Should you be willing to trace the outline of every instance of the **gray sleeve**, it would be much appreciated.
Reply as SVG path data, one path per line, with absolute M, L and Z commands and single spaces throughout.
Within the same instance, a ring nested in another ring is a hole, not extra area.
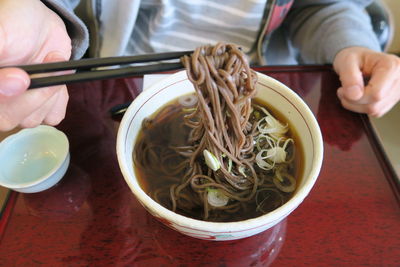
M 328 0 L 302 0 L 295 2 L 285 22 L 293 46 L 297 49 L 300 54 L 302 62 L 307 63 L 332 63 L 334 58 L 339 51 L 347 47 L 356 46 L 366 47 L 375 50 L 380 51 L 379 43 L 376 36 L 373 31 L 369 15 L 365 12 L 365 8 L 371 1 L 353 0 L 355 1 L 347 0 L 338 1 Z
M 45 5 L 55 12 L 62 18 L 65 23 L 68 33 L 72 41 L 72 54 L 71 59 L 77 59 L 81 58 L 84 54 L 88 47 L 89 41 L 89 36 L 87 27 L 84 24 L 74 13 L 73 10 L 79 2 L 79 0 L 41 0 Z

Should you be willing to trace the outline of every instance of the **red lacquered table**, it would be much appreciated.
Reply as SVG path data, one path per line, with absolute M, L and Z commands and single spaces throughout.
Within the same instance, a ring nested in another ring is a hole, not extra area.
M 0 220 L 0 266 L 234 266 L 400 266 L 400 216 L 399 185 L 374 136 L 366 116 L 350 112 L 342 108 L 335 94 L 339 84 L 338 78 L 329 66 L 309 66 L 305 67 L 268 67 L 256 69 L 281 81 L 298 93 L 308 104 L 318 119 L 324 139 L 324 161 L 318 181 L 308 197 L 288 218 L 269 230 L 255 236 L 241 240 L 220 242 L 198 240 L 184 236 L 164 226 L 145 211 L 132 195 L 119 170 L 115 150 L 116 135 L 119 121 L 111 119 L 108 111 L 111 107 L 131 100 L 137 96 L 143 86 L 141 77 L 74 84 L 69 87 L 70 99 L 67 117 L 58 128 L 67 134 L 71 147 L 71 163 L 67 174 L 59 184 L 44 192 L 32 194 L 11 193 Z

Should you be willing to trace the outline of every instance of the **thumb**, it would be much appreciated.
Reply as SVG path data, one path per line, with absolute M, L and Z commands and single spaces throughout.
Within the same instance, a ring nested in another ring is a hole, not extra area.
M 361 99 L 364 93 L 364 86 L 363 75 L 361 70 L 359 61 L 353 57 L 349 57 L 335 62 L 335 69 L 342 83 L 342 87 L 338 89 L 338 93 L 339 97 L 343 97 L 349 100 L 354 101 Z
M 20 69 L 16 68 L 5 68 L 0 70 L 0 101 L 6 100 L 12 97 L 19 95 L 25 91 L 28 87 L 30 83 L 30 78 L 28 74 L 24 71 Z

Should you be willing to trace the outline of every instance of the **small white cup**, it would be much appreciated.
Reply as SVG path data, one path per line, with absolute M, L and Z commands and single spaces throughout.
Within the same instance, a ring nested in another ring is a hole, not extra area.
M 0 143 L 0 186 L 6 187 L 15 191 L 26 193 L 33 193 L 45 190 L 53 186 L 62 179 L 68 168 L 70 157 L 68 139 L 64 133 L 51 126 L 40 125 L 34 128 L 24 129 L 15 134 L 9 136 Z

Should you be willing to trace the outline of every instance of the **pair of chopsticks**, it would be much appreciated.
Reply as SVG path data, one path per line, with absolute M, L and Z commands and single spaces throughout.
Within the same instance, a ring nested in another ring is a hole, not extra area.
M 160 63 L 159 61 L 178 59 L 183 56 L 191 54 L 194 51 L 184 51 L 182 52 L 174 52 L 160 53 L 132 56 L 97 58 L 93 58 L 69 61 L 29 65 L 13 66 L 23 69 L 29 74 L 40 74 L 49 73 L 49 76 L 44 77 L 32 78 L 29 89 L 52 86 L 56 85 L 95 80 L 99 80 L 141 75 L 157 72 L 176 70 L 183 67 L 180 61 L 168 63 Z M 50 75 L 53 73 L 68 70 L 75 70 L 76 72 L 71 74 L 57 75 Z M 159 62 L 157 63 L 135 66 L 131 64 L 146 63 L 149 62 Z M 109 67 L 112 66 L 118 66 L 120 67 L 105 69 L 93 69 L 101 67 Z M 129 65 L 123 67 L 123 65 Z

